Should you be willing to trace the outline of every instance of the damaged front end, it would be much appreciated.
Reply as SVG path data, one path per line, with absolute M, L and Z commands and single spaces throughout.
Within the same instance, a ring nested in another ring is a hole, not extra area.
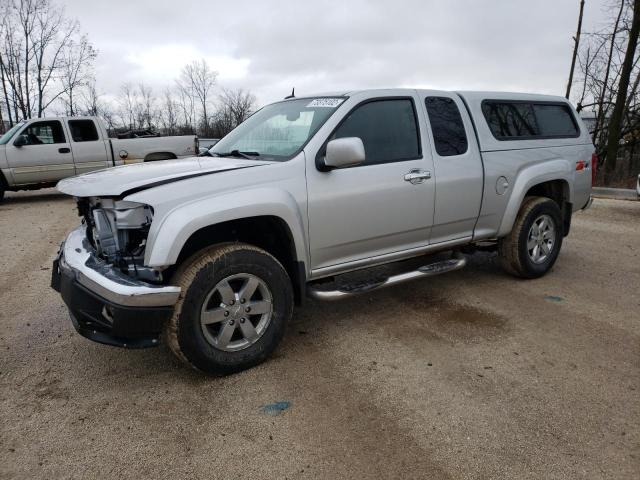
M 147 238 L 153 217 L 153 209 L 148 205 L 108 198 L 95 198 L 78 199 L 79 214 L 83 217 L 83 223 L 70 233 L 62 244 L 58 256 L 53 262 L 51 286 L 60 293 L 69 310 L 73 325 L 80 334 L 97 342 L 129 348 L 144 348 L 158 345 L 163 327 L 171 316 L 180 293 L 180 287 L 162 284 L 162 273 L 158 270 L 144 266 L 144 256 Z
M 97 257 L 112 265 L 116 269 L 133 278 L 154 284 L 160 284 L 163 280 L 161 271 L 144 266 L 144 257 L 148 235 L 153 217 L 153 210 L 151 206 L 130 201 L 107 198 L 90 197 L 78 199 L 78 210 L 83 219 L 86 226 L 86 236 Z

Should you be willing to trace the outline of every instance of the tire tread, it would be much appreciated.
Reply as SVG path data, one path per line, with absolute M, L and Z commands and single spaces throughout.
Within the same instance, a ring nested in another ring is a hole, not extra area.
M 217 244 L 203 249 L 197 252 L 179 266 L 173 277 L 173 284 L 182 288 L 178 301 L 175 306 L 173 315 L 167 323 L 164 330 L 164 338 L 165 342 L 172 352 L 184 363 L 194 369 L 200 371 L 200 369 L 190 361 L 181 348 L 178 335 L 182 310 L 188 290 L 198 273 L 208 265 L 229 254 L 241 250 L 248 251 L 253 251 L 268 256 L 281 266 L 280 262 L 272 255 L 264 250 L 249 244 L 243 243 L 236 242 Z
M 531 196 L 524 199 L 513 226 L 511 232 L 499 242 L 498 254 L 502 268 L 508 273 L 515 276 L 523 278 L 532 278 L 532 276 L 522 263 L 519 250 L 519 239 L 526 222 L 528 215 L 536 206 L 554 201 L 546 197 Z

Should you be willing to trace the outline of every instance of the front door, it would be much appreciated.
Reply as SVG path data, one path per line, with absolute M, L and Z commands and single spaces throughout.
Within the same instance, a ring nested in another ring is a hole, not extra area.
M 349 168 L 336 169 L 326 172 L 318 170 L 312 162 L 307 162 L 308 204 L 311 268 L 315 270 L 349 264 L 353 262 L 374 260 L 381 255 L 397 253 L 428 244 L 433 215 L 435 185 L 432 176 L 432 161 L 428 148 L 423 148 L 419 116 L 423 113 L 417 108 L 417 98 L 413 96 L 401 97 L 380 97 L 361 100 L 334 129 L 329 138 L 359 137 L 364 143 L 366 159 L 363 164 Z
M 54 182 L 66 177 L 73 176 L 75 172 L 72 153 L 60 120 L 43 120 L 33 122 L 27 125 L 19 134 L 25 137 L 27 144 L 20 146 L 14 146 L 15 140 L 6 145 L 6 153 L 9 166 L 16 184 L 29 184 L 47 182 Z

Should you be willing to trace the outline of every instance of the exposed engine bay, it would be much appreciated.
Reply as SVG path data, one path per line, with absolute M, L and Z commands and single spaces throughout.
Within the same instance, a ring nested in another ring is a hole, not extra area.
M 153 210 L 150 206 L 139 203 L 109 198 L 90 197 L 77 199 L 78 211 L 87 229 L 86 234 L 88 240 L 95 251 L 96 255 L 129 276 L 151 283 L 160 283 L 162 279 L 161 271 L 144 266 L 144 257 L 147 239 L 153 216 Z

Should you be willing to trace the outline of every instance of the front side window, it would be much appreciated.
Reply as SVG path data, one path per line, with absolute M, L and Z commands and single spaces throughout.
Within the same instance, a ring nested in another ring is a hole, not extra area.
M 28 145 L 52 144 L 65 143 L 65 136 L 60 121 L 39 121 L 29 125 L 20 133 L 28 138 Z
M 359 106 L 350 113 L 336 130 L 331 139 L 350 137 L 357 137 L 362 140 L 365 150 L 365 164 L 375 164 L 416 159 L 421 157 L 420 144 L 416 116 L 412 100 L 408 99 L 372 100 Z
M 466 133 L 460 112 L 454 100 L 447 97 L 426 97 L 425 103 L 434 139 L 435 148 L 438 155 L 443 156 L 451 156 L 464 154 L 467 150 L 468 144 Z
M 239 154 L 269 160 L 281 161 L 286 160 L 300 150 L 344 101 L 343 97 L 321 97 L 290 100 L 269 105 L 263 108 L 250 117 L 217 143 L 209 150 L 209 154 L 223 156 L 231 154 Z
M 68 123 L 72 138 L 74 142 L 80 142 L 95 141 L 99 140 L 97 130 L 93 121 L 91 120 L 69 120 Z
M 558 138 L 571 138 L 579 135 L 578 127 L 568 106 L 561 103 L 550 103 L 495 101 L 483 101 L 482 110 L 491 131 L 496 139 L 501 140 Z

